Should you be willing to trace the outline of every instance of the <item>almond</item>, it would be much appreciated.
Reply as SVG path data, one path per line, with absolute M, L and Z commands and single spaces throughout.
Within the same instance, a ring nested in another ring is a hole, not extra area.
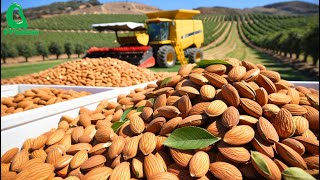
M 48 139 L 46 135 L 41 135 L 39 136 L 35 139 L 34 140 L 31 148 L 34 150 L 37 150 L 44 147 Z
M 191 98 L 190 99 L 194 98 L 198 95 L 200 94 L 198 90 L 193 87 L 189 86 L 184 86 L 180 88 L 179 87 L 178 92 L 182 95 L 187 95 Z
M 166 94 L 162 94 L 158 96 L 155 100 L 153 105 L 153 109 L 155 110 L 160 107 L 165 106 L 166 106 L 167 99 Z
M 27 168 L 31 166 L 33 166 L 40 163 L 43 163 L 43 160 L 39 158 L 33 158 L 35 159 L 31 159 L 29 160 L 21 166 L 20 167 L 18 170 L 20 172 Z
M 92 145 L 88 143 L 77 143 L 79 144 L 75 144 L 70 147 L 67 151 L 68 154 L 76 154 L 78 151 L 85 150 L 89 151 L 92 147 Z
M 208 131 L 213 135 L 217 137 L 223 138 L 223 137 L 225 134 L 229 129 L 222 125 L 221 120 L 216 120 L 207 127 L 207 131 Z
M 82 135 L 84 131 L 84 130 L 83 126 L 77 126 L 79 127 L 74 127 L 74 129 L 72 133 L 71 132 L 71 136 L 74 143 L 75 141 L 77 143 L 80 136 L 82 136 Z
M 35 158 L 39 158 L 43 161 L 41 162 L 45 162 L 45 161 L 47 157 L 47 156 L 46 152 L 42 149 L 38 149 L 40 150 L 36 150 L 32 152 L 30 156 L 33 160 Z
M 301 155 L 303 155 L 305 151 L 305 148 L 303 144 L 296 140 L 291 138 L 288 138 L 283 140 L 280 142 L 290 147 Z
M 255 68 L 253 69 L 252 69 L 246 72 L 244 76 L 243 75 L 242 80 L 246 81 L 247 82 L 254 81 L 258 76 L 260 72 L 260 69 L 259 68 Z
M 186 118 L 181 121 L 180 120 L 179 127 L 192 126 L 199 126 L 205 123 L 207 119 L 208 118 L 204 115 L 193 115 L 186 117 Z
M 99 167 L 92 169 L 92 170 L 85 174 L 83 178 L 81 179 L 86 180 L 91 180 L 104 179 L 108 179 L 111 174 L 113 170 L 111 168 L 107 167 Z
M 280 141 L 279 140 L 279 137 L 276 130 L 270 122 L 266 119 L 262 117 L 260 117 L 257 124 L 257 129 L 262 138 L 267 141 L 271 143 Z
M 189 79 L 194 83 L 200 85 L 200 86 L 205 85 L 209 82 L 208 81 L 203 75 L 196 73 L 192 73 L 190 74 L 189 75 Z
M 138 151 L 138 147 L 139 141 L 141 137 L 142 136 L 135 136 L 131 138 L 130 139 L 127 143 L 126 143 L 122 152 L 123 156 L 123 159 L 126 160 L 130 159 L 136 156 Z
M 264 88 L 268 93 L 269 94 L 277 92 L 277 90 L 274 84 L 269 78 L 265 76 L 260 73 L 258 76 L 258 77 L 255 81 L 258 85 Z
M 278 166 L 279 170 L 282 172 L 288 168 L 288 166 L 281 161 L 277 159 L 274 159 L 274 163 Z
M 203 114 L 207 108 L 210 104 L 210 102 L 202 102 L 195 104 L 190 110 L 188 115 L 190 116 L 191 115 Z
M 213 86 L 209 85 L 203 85 L 200 89 L 200 94 L 203 100 L 208 101 L 213 100 L 214 96 L 215 98 L 216 91 L 215 93 L 215 88 Z
M 174 128 L 175 130 L 176 128 L 182 120 L 182 118 L 180 117 L 176 117 L 171 119 L 165 123 L 164 124 L 161 129 L 159 134 L 161 135 L 165 135 L 170 133 L 173 132 Z
M 162 165 L 159 161 L 155 155 L 151 154 L 147 155 L 144 159 L 144 172 L 147 178 L 148 178 L 157 173 L 161 172 L 165 172 L 165 170 Z
M 255 149 L 259 152 L 269 157 L 269 158 L 273 158 L 274 156 L 274 151 L 271 143 L 270 143 L 266 141 L 257 133 L 256 133 L 254 138 L 251 142 L 251 143 L 254 148 Z
M 187 167 L 193 155 L 192 151 L 179 150 L 177 149 L 170 148 L 170 153 L 173 159 L 179 166 L 183 167 Z
M 256 95 L 256 93 L 254 89 L 247 83 L 244 81 L 240 81 L 242 82 L 235 82 L 232 84 L 238 92 L 240 96 L 241 97 L 245 98 L 254 99 Z
M 311 130 L 319 131 L 319 111 L 316 109 L 310 106 L 306 105 L 302 106 L 305 107 L 307 110 L 307 114 L 306 112 L 305 117 L 309 122 L 309 126 Z
M 291 99 L 290 103 L 293 104 L 299 104 L 300 99 L 299 92 L 293 88 L 289 88 L 288 91 L 288 96 L 292 97 L 291 98 Z
M 219 64 L 213 64 L 215 65 L 211 65 L 205 68 L 205 71 L 218 74 L 219 75 L 223 75 L 226 71 L 227 69 L 225 65 Z
M 250 99 L 246 98 L 240 98 L 240 102 L 241 102 L 240 104 L 242 108 L 243 108 L 245 112 L 254 117 L 259 118 L 262 114 L 262 109 L 260 105 L 256 102 Z
M 111 145 L 108 150 L 108 154 L 110 159 L 113 159 L 117 157 L 122 151 L 125 145 L 125 141 L 123 137 L 121 136 L 117 136 L 119 137 L 115 137 L 114 140 L 113 140 Z
M 57 130 L 47 138 L 49 139 L 47 140 L 46 145 L 51 145 L 56 143 L 60 141 L 65 135 L 65 131 L 61 129 L 59 129 Z
M 257 171 L 259 174 L 268 179 L 276 179 L 280 180 L 281 178 L 281 173 L 278 167 L 275 162 L 273 162 L 270 158 L 263 154 L 258 152 L 255 153 L 259 153 L 259 154 L 261 158 L 260 160 L 265 161 L 263 162 L 267 165 L 268 171 L 269 169 L 270 174 L 268 174 L 262 170 L 260 168 L 253 159 L 252 162 L 253 166 Z
M 91 157 L 84 162 L 80 167 L 81 170 L 85 171 L 89 171 L 96 167 L 98 167 L 102 165 L 106 162 L 106 158 L 102 155 L 95 155 Z
M 268 99 L 269 99 L 269 103 L 271 103 L 277 105 L 283 105 L 287 104 L 292 101 L 292 98 L 289 96 L 285 94 L 281 93 L 271 93 L 273 94 L 269 94 Z
M 255 90 L 256 95 L 255 98 L 257 102 L 260 106 L 263 106 L 268 103 L 268 94 L 266 90 L 262 87 L 258 88 L 260 89 Z
M 128 162 L 122 162 L 122 163 L 115 167 L 112 172 L 110 177 L 109 180 L 119 180 L 117 179 L 129 180 L 131 176 L 130 169 L 130 163 Z
M 225 84 L 227 85 L 223 85 L 221 89 L 221 92 L 224 99 L 228 105 L 237 107 L 240 103 L 240 97 L 237 90 L 230 84 Z
M 193 177 L 197 177 L 199 178 L 205 176 L 205 175 L 208 171 L 210 163 L 209 156 L 208 154 L 202 151 L 198 151 L 198 152 L 194 154 L 190 161 L 189 166 L 190 176 Z
M 159 172 L 161 173 L 157 173 L 153 175 L 148 178 L 150 180 L 179 180 L 179 178 L 175 175 L 169 172 Z
M 167 118 L 173 118 L 179 116 L 181 114 L 179 110 L 179 109 L 174 106 L 164 106 L 162 107 L 161 107 L 157 109 L 158 113 L 158 116 L 161 116 Z
M 273 125 L 279 136 L 279 137 L 283 138 L 287 138 L 293 135 L 295 131 L 295 127 L 294 122 L 293 122 L 291 113 L 287 110 L 283 108 L 281 108 L 279 112 L 276 116 L 274 120 Z
M 238 168 L 231 164 L 224 162 L 213 162 L 215 163 L 211 163 L 209 167 L 210 172 L 217 178 L 220 179 L 231 179 L 240 180 L 242 179 L 242 175 Z
M 231 81 L 237 81 L 241 80 L 246 73 L 246 68 L 242 66 L 236 66 L 238 67 L 234 67 L 229 71 L 228 75 L 228 79 Z
M 14 157 L 12 160 L 11 165 L 11 171 L 18 171 L 22 165 L 28 161 L 29 159 L 29 154 L 27 150 L 23 149 L 24 150 L 19 151 Z
M 136 177 L 137 178 L 142 178 L 144 177 L 143 164 L 143 158 L 141 158 L 145 156 L 139 156 L 138 158 L 136 157 L 132 159 L 131 165 L 131 169 L 133 173 Z
M 143 132 L 145 128 L 145 126 L 144 122 L 142 118 L 138 116 L 131 116 L 130 119 L 130 123 L 129 125 L 132 132 L 132 133 L 137 134 L 139 134 Z
M 211 85 L 212 85 L 216 88 L 221 88 L 223 85 L 228 84 L 228 81 L 223 77 L 222 76 L 215 73 L 207 72 L 207 70 L 204 74 L 204 77 L 207 78 L 207 79 Z
M 258 67 L 256 65 L 249 61 L 240 61 L 240 64 L 245 67 L 247 71 L 249 71 L 253 69 L 258 69 Z
M 275 118 L 277 114 L 280 110 L 280 109 L 277 105 L 271 104 L 266 104 L 262 107 L 263 113 L 263 114 L 266 118 L 271 119 Z
M 212 101 L 205 111 L 206 114 L 210 117 L 215 117 L 221 115 L 227 108 L 227 106 L 223 101 L 219 100 L 215 100 L 213 101 Z
M 236 126 L 239 122 L 239 116 L 240 116 L 239 112 L 235 107 L 231 106 L 229 107 L 223 112 L 222 117 L 222 121 L 221 121 L 224 126 L 231 129 L 232 127 Z
M 276 82 L 280 81 L 281 78 L 279 73 L 274 71 L 267 70 L 263 70 L 259 73 L 269 78 L 272 82 Z
M 187 77 L 190 73 L 192 71 L 193 65 L 191 64 L 186 64 L 188 65 L 183 65 L 179 68 L 178 72 L 178 76 L 179 75 L 182 77 Z
M 301 135 L 306 132 L 309 128 L 309 124 L 308 120 L 301 116 L 293 116 L 293 118 L 292 118 L 296 128 L 295 133 L 297 135 Z
M 67 166 L 68 166 L 71 161 L 73 157 L 72 155 L 64 155 L 57 159 L 56 163 L 54 165 L 55 169 L 58 170 L 63 168 Z
M 27 168 L 26 168 L 15 177 L 15 179 L 19 180 L 32 179 L 52 179 L 50 178 L 54 172 L 54 168 L 53 165 L 44 163 L 40 163 L 38 164 L 33 165 L 35 166 L 31 166 Z
M 75 169 L 81 166 L 88 158 L 88 154 L 86 150 L 80 150 L 82 151 L 78 151 L 73 157 L 70 163 L 70 167 L 71 169 Z
M 254 137 L 254 133 L 255 133 L 253 129 L 249 126 L 245 125 L 238 125 L 240 126 L 236 126 L 231 129 L 224 135 L 223 140 L 225 142 L 232 145 L 242 145 L 247 143 L 251 141 Z
M 139 148 L 144 155 L 147 155 L 153 152 L 153 151 L 156 147 L 156 138 L 154 134 L 149 132 L 145 132 L 147 133 L 144 133 L 140 139 L 139 144 Z
M 284 144 L 277 142 L 276 143 L 276 148 L 277 152 L 284 160 L 286 162 L 290 165 L 293 166 L 298 167 L 303 169 L 307 169 L 307 166 L 305 162 L 301 156 L 294 150 L 288 146 Z
M 319 169 L 319 155 L 314 155 L 304 158 L 304 160 L 306 163 L 308 167 L 308 169 Z
M 258 122 L 258 119 L 254 117 L 247 115 L 240 115 L 239 118 L 239 125 L 248 125 L 252 127 L 256 125 L 255 124 Z
M 300 136 L 295 136 L 297 137 L 293 137 L 293 139 L 297 140 L 303 144 L 305 148 L 306 151 L 313 154 L 319 154 L 319 141 L 316 139 L 314 139 L 306 137 Z
M 19 148 L 13 148 L 9 150 L 4 153 L 1 158 L 1 163 L 10 163 L 15 156 L 19 151 Z
M 167 102 L 166 105 L 172 106 L 173 105 L 181 98 L 178 96 L 170 96 L 167 98 Z
M 140 116 L 144 121 L 149 122 L 152 120 L 153 113 L 153 109 L 149 107 L 145 107 L 144 109 L 143 107 L 142 114 L 141 112 Z
M 115 136 L 112 128 L 105 127 L 101 127 L 103 128 L 99 128 L 96 132 L 95 135 L 95 139 L 100 142 L 104 143 L 110 141 Z
M 229 160 L 236 163 L 244 163 L 249 161 L 250 159 L 250 154 L 248 150 L 243 147 L 240 147 L 232 146 L 222 141 L 220 141 L 219 143 L 218 141 L 217 147 L 220 153 Z

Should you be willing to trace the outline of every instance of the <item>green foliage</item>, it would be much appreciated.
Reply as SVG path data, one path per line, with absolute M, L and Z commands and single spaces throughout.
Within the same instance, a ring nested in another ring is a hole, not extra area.
M 81 44 L 76 44 L 75 47 L 75 52 L 78 56 L 79 58 L 81 53 L 82 55 L 85 51 L 85 46 Z
M 64 52 L 68 55 L 68 59 L 70 59 L 70 57 L 74 50 L 73 51 L 73 47 L 71 43 L 70 42 L 66 42 L 64 45 Z
M 18 55 L 25 57 L 26 62 L 28 62 L 28 58 L 32 56 L 33 54 L 32 50 L 31 50 L 30 46 L 24 43 L 20 43 L 22 44 L 17 44 L 16 48 L 18 53 Z
M 49 52 L 52 54 L 56 55 L 56 58 L 59 59 L 59 57 L 63 52 L 62 46 L 59 44 L 55 42 L 51 42 L 48 48 Z
M 8 46 L 6 43 L 2 42 L 1 43 L 1 57 L 3 61 L 4 65 L 6 63 L 6 59 L 12 57 L 16 57 L 17 55 L 17 54 L 14 48 L 11 47 L 13 46 Z
M 48 57 L 48 50 L 46 46 L 43 42 L 36 42 L 35 45 L 37 53 L 43 57 L 43 60 L 45 60 L 45 57 Z

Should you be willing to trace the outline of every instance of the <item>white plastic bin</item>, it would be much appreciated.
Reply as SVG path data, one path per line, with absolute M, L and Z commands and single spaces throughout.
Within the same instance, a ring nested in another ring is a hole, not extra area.
M 43 133 L 48 131 L 52 128 L 56 128 L 59 121 L 62 115 L 68 115 L 73 117 L 77 117 L 80 107 L 85 107 L 94 110 L 99 103 L 103 100 L 107 99 L 110 101 L 116 101 L 119 94 L 126 94 L 130 93 L 130 91 L 141 87 L 142 88 L 151 83 L 155 83 L 156 81 L 151 82 L 142 84 L 128 87 L 120 88 L 94 88 L 83 87 L 77 88 L 73 87 L 72 89 L 77 90 L 86 90 L 93 93 L 97 92 L 94 94 L 54 104 L 47 106 L 5 116 L 1 117 L 1 155 L 8 150 L 14 147 L 21 147 L 24 141 L 28 138 L 37 137 Z M 31 85 L 25 86 L 20 85 L 20 89 L 19 90 L 13 85 L 7 88 L 7 93 L 11 95 L 16 95 L 12 93 L 21 92 L 18 90 L 24 91 L 31 88 L 39 87 L 39 85 Z M 70 87 L 62 87 L 68 89 Z

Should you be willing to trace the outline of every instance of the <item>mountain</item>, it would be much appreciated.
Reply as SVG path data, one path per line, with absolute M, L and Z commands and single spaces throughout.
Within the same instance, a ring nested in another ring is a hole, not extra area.
M 249 9 L 245 9 L 250 13 L 264 13 L 269 14 L 288 15 L 309 15 L 319 13 L 319 5 L 305 2 L 297 1 L 293 1 L 289 2 L 283 2 L 266 5 L 261 7 L 257 7 Z

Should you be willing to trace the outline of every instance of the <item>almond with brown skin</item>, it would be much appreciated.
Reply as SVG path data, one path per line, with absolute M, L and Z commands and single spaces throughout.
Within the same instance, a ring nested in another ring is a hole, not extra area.
M 310 106 L 306 105 L 302 106 L 305 107 L 307 109 L 307 113 L 305 114 L 305 118 L 309 121 L 309 125 L 310 129 L 315 131 L 319 131 L 319 111 L 316 109 Z
M 260 105 L 256 102 L 250 99 L 246 98 L 240 98 L 240 102 L 241 102 L 240 104 L 242 108 L 243 108 L 245 112 L 254 117 L 259 118 L 262 114 L 262 109 Z
M 303 144 L 305 148 L 306 151 L 313 154 L 319 154 L 319 141 L 316 139 L 314 139 L 306 137 L 300 136 L 295 136 L 297 137 L 293 137 L 293 139 L 297 140 Z
M 86 180 L 91 180 L 104 179 L 108 179 L 111 174 L 113 170 L 111 168 L 107 167 L 99 167 L 92 169 L 92 170 L 85 174 L 83 178 L 81 179 Z
M 244 163 L 249 161 L 250 159 L 250 154 L 248 150 L 243 147 L 232 146 L 222 141 L 220 141 L 219 143 L 218 141 L 217 147 L 219 151 L 224 157 L 233 162 L 238 163 Z
M 103 143 L 110 141 L 115 136 L 112 128 L 106 127 L 101 127 L 103 128 L 99 128 L 96 132 L 95 135 L 95 139 L 100 142 Z
M 188 150 L 189 151 L 175 149 L 171 148 L 170 149 L 170 153 L 173 159 L 179 166 L 183 167 L 187 167 L 193 155 L 193 152 Z
M 241 97 L 245 98 L 254 99 L 256 95 L 256 93 L 254 89 L 247 83 L 244 81 L 240 81 L 242 82 L 235 82 L 232 84 L 236 89 L 238 92 L 240 96 Z
M 145 126 L 144 122 L 142 118 L 138 116 L 133 116 L 133 114 L 130 118 L 130 123 L 129 125 L 132 132 L 132 133 L 137 134 L 139 134 L 143 132 L 145 128 Z
M 177 102 L 177 106 L 178 108 L 181 113 L 181 117 L 183 118 L 187 117 L 189 112 L 192 107 L 191 101 L 190 100 L 188 96 L 187 95 L 183 95 Z
M 165 172 L 165 170 L 162 165 L 159 161 L 155 155 L 151 154 L 147 155 L 144 159 L 144 172 L 147 178 L 148 178 L 157 173 L 164 172 Z
M 186 64 L 188 65 L 183 65 L 179 68 L 178 72 L 178 76 L 179 75 L 183 77 L 187 77 L 190 73 L 192 71 L 193 65 L 191 64 Z
M 228 84 L 228 81 L 223 77 L 215 73 L 207 72 L 208 71 L 204 72 L 204 77 L 206 77 L 211 85 L 212 85 L 216 88 L 221 88 L 223 85 Z
M 155 134 L 157 134 L 161 129 L 166 122 L 166 119 L 163 117 L 158 117 L 154 119 L 147 125 L 146 130 L 147 132 L 151 132 Z
M 256 133 L 254 138 L 251 142 L 251 144 L 254 148 L 255 149 L 259 152 L 269 157 L 269 158 L 273 158 L 274 156 L 274 151 L 271 143 L 270 143 L 266 141 L 257 133 Z
M 143 107 L 142 114 L 141 112 L 140 116 L 144 121 L 149 122 L 152 120 L 153 113 L 153 109 L 149 107 L 145 107 L 144 109 Z
M 213 101 L 212 101 L 205 111 L 206 114 L 210 117 L 215 117 L 221 115 L 227 108 L 227 106 L 223 101 L 219 100 L 215 100 Z
M 114 140 L 113 140 L 111 145 L 108 150 L 108 154 L 110 159 L 113 159 L 117 157 L 122 151 L 125 145 L 125 139 L 121 136 L 117 136 L 119 137 L 115 137 Z
M 189 78 L 192 82 L 201 86 L 205 85 L 209 82 L 208 81 L 203 75 L 196 73 L 191 73 L 190 75 L 189 73 Z
M 308 167 L 308 169 L 319 169 L 319 155 L 311 155 L 313 156 L 305 157 L 304 160 L 306 163 Z
M 205 176 L 206 173 L 208 172 L 210 163 L 209 156 L 206 152 L 200 151 L 198 151 L 198 152 L 194 154 L 190 161 L 189 166 L 190 176 L 193 177 L 197 177 L 199 178 Z
M 226 71 L 227 69 L 225 65 L 219 64 L 213 64 L 215 65 L 211 65 L 205 68 L 205 71 L 218 74 L 219 75 L 223 75 Z
M 102 165 L 106 162 L 106 158 L 102 155 L 97 155 L 93 156 L 86 160 L 80 167 L 81 170 L 84 171 L 89 171 L 95 168 L 95 167 L 104 166 Z
M 230 84 L 227 84 L 222 86 L 221 91 L 223 97 L 227 104 L 231 106 L 238 107 L 238 106 L 240 103 L 240 97 L 237 90 Z
M 256 125 L 255 124 L 258 122 L 258 119 L 254 117 L 247 115 L 240 115 L 239 118 L 239 125 L 248 125 L 252 127 Z
M 258 76 L 260 72 L 260 69 L 259 68 L 255 68 L 253 69 L 252 69 L 246 72 L 244 76 L 243 75 L 242 80 L 246 81 L 247 82 L 254 81 Z
M 264 70 L 259 73 L 267 77 L 272 81 L 275 82 L 279 82 L 281 78 L 280 74 L 278 72 L 269 70 Z
M 273 125 L 279 136 L 279 137 L 283 138 L 287 138 L 293 135 L 295 131 L 295 127 L 294 123 L 292 119 L 292 115 L 291 114 L 287 109 L 281 108 L 279 112 L 276 116 L 274 120 Z
M 18 172 L 20 172 L 27 168 L 31 166 L 34 166 L 36 164 L 43 163 L 43 160 L 39 158 L 34 158 L 29 160 L 21 166 L 20 167 L 18 170 Z
M 19 180 L 30 179 L 52 179 L 49 177 L 51 177 L 54 171 L 54 169 L 53 165 L 44 163 L 41 163 L 37 164 L 33 165 L 35 166 L 31 166 L 25 169 L 16 176 L 15 179 Z
M 220 118 L 219 120 L 217 120 L 212 123 L 207 127 L 207 131 L 208 131 L 213 135 L 217 137 L 223 138 L 223 136 L 224 136 L 226 132 L 228 132 L 229 129 L 222 125 Z
M 1 158 L 1 163 L 10 163 L 15 156 L 19 151 L 19 148 L 13 148 L 11 149 L 10 149 L 3 154 Z
M 110 177 L 109 180 L 117 180 L 121 179 L 125 180 L 129 180 L 131 176 L 130 169 L 130 163 L 128 162 L 122 162 L 122 163 L 115 167 L 112 172 Z
M 207 119 L 208 118 L 204 115 L 192 115 L 190 116 L 189 116 L 184 119 L 179 123 L 179 127 L 192 126 L 199 126 L 205 123 Z
M 288 138 L 283 140 L 280 142 L 290 147 L 301 155 L 303 155 L 305 151 L 305 148 L 303 144 L 296 140 L 291 138 Z
M 139 141 L 141 137 L 142 136 L 135 136 L 131 138 L 130 139 L 127 143 L 126 143 L 122 152 L 123 156 L 123 159 L 126 160 L 130 159 L 136 156 L 138 151 L 138 147 Z
M 150 180 L 179 180 L 179 178 L 175 175 L 169 172 L 159 172 L 161 173 L 157 173 L 153 175 L 148 178 Z
M 238 168 L 231 164 L 224 162 L 213 162 L 215 163 L 211 163 L 209 167 L 210 172 L 217 178 L 220 179 L 231 179 L 240 180 L 242 179 L 242 175 Z
M 30 156 L 32 159 L 37 158 L 41 159 L 43 163 L 44 161 L 45 163 L 45 161 L 47 157 L 47 156 L 46 152 L 42 149 L 38 149 L 40 150 L 36 150 L 31 153 Z
M 156 98 L 153 105 L 153 109 L 155 110 L 160 107 L 165 106 L 166 106 L 167 99 L 166 94 L 162 94 Z
M 281 161 L 277 159 L 272 160 L 274 161 L 274 162 L 278 167 L 281 172 L 282 172 L 288 168 L 288 166 L 284 163 Z
M 59 170 L 67 166 L 68 166 L 71 161 L 73 157 L 72 155 L 64 155 L 57 159 L 56 163 L 54 165 L 55 169 L 58 170 Z
M 266 104 L 262 107 L 263 113 L 263 114 L 266 118 L 271 119 L 275 118 L 277 114 L 280 110 L 280 109 L 277 105 L 271 104 Z
M 162 107 L 161 107 L 157 109 L 158 113 L 158 116 L 161 116 L 167 118 L 173 118 L 179 116 L 181 113 L 178 108 L 177 108 L 174 106 L 164 106 Z
M 81 150 L 85 150 L 89 151 L 92 147 L 92 145 L 88 143 L 77 143 L 79 144 L 75 144 L 70 147 L 67 151 L 67 153 L 72 155 L 77 153 L 77 152 Z
M 253 63 L 249 61 L 240 61 L 240 64 L 245 67 L 247 71 L 249 71 L 253 69 L 258 69 L 258 67 Z
M 271 123 L 266 119 L 262 117 L 260 117 L 257 124 L 257 129 L 261 137 L 265 140 L 271 143 L 280 141 L 279 140 L 279 137 L 276 130 L 275 129 Z
M 269 94 L 277 92 L 277 90 L 274 84 L 269 78 L 265 76 L 260 73 L 258 76 L 258 77 L 255 81 L 259 86 L 264 88 L 268 93 Z
M 271 95 L 270 93 L 268 97 L 269 103 L 277 105 L 283 105 L 287 104 L 292 101 L 292 98 L 289 96 L 285 94 L 281 93 L 272 93 Z
M 174 118 L 173 118 L 166 122 L 162 127 L 159 134 L 161 135 L 165 135 L 170 133 L 173 132 L 174 128 L 175 130 L 176 128 L 182 120 L 182 118 L 180 117 L 176 117 Z
M 263 106 L 268 103 L 268 94 L 266 90 L 262 87 L 258 88 L 260 89 L 255 90 L 256 94 L 255 98 L 257 102 L 260 106 Z
M 210 104 L 210 102 L 202 102 L 195 104 L 190 110 L 188 115 L 190 116 L 191 115 L 203 114 L 207 108 Z
M 74 129 L 72 133 L 71 134 L 71 135 L 73 142 L 77 143 L 80 136 L 83 134 L 84 130 L 83 126 L 77 126 L 79 127 L 74 127 Z
M 48 137 L 48 139 L 46 143 L 46 145 L 51 145 L 56 143 L 60 141 L 65 135 L 65 131 L 61 129 L 59 129 L 56 131 Z
M 88 158 L 88 154 L 86 150 L 82 150 L 78 152 L 77 152 L 73 157 L 70 163 L 70 167 L 71 169 L 75 169 L 81 166 Z
M 245 125 L 238 125 L 240 126 L 236 126 L 231 129 L 224 135 L 223 140 L 225 142 L 232 145 L 241 145 L 249 143 L 254 137 L 255 132 L 254 131 L 252 128 L 252 127 Z
M 283 160 L 289 164 L 289 165 L 297 167 L 304 169 L 307 169 L 307 166 L 305 162 L 301 156 L 294 150 L 288 146 L 284 144 L 277 142 L 276 143 L 276 148 L 277 152 Z
M 11 165 L 11 171 L 18 171 L 23 164 L 29 160 L 29 154 L 27 150 L 23 149 L 24 150 L 19 151 L 14 157 L 12 160 Z
M 299 93 L 296 89 L 292 88 L 288 88 L 288 96 L 292 97 L 291 98 L 291 99 L 290 103 L 293 104 L 299 104 L 300 98 Z
M 139 144 L 139 148 L 141 152 L 145 155 L 147 155 L 153 152 L 153 151 L 156 147 L 156 138 L 154 134 L 150 132 L 145 132 L 147 133 L 144 133 L 140 139 Z
M 301 135 L 301 136 L 315 140 L 317 140 L 317 136 L 309 129 L 308 130 Z
M 34 140 L 31 148 L 34 150 L 37 150 L 44 147 L 48 139 L 49 138 L 45 135 L 41 135 L 39 136 L 35 139 Z
M 307 109 L 304 107 L 297 104 L 286 104 L 283 106 L 281 107 L 284 108 L 288 110 L 293 116 L 301 116 L 307 113 Z
M 133 173 L 136 177 L 137 178 L 144 178 L 143 164 L 144 156 L 140 156 L 133 158 L 131 162 L 131 169 Z
M 238 125 L 239 121 L 239 116 L 240 116 L 239 112 L 235 107 L 231 106 L 229 107 L 223 112 L 221 121 L 224 126 L 230 129 L 235 126 Z
M 213 100 L 213 99 L 215 96 L 216 92 L 214 87 L 210 85 L 203 85 L 200 90 L 200 94 L 203 100 L 208 101 Z
M 246 73 L 246 68 L 242 66 L 236 66 L 238 67 L 234 67 L 229 71 L 228 75 L 228 79 L 231 81 L 237 81 L 241 80 Z

